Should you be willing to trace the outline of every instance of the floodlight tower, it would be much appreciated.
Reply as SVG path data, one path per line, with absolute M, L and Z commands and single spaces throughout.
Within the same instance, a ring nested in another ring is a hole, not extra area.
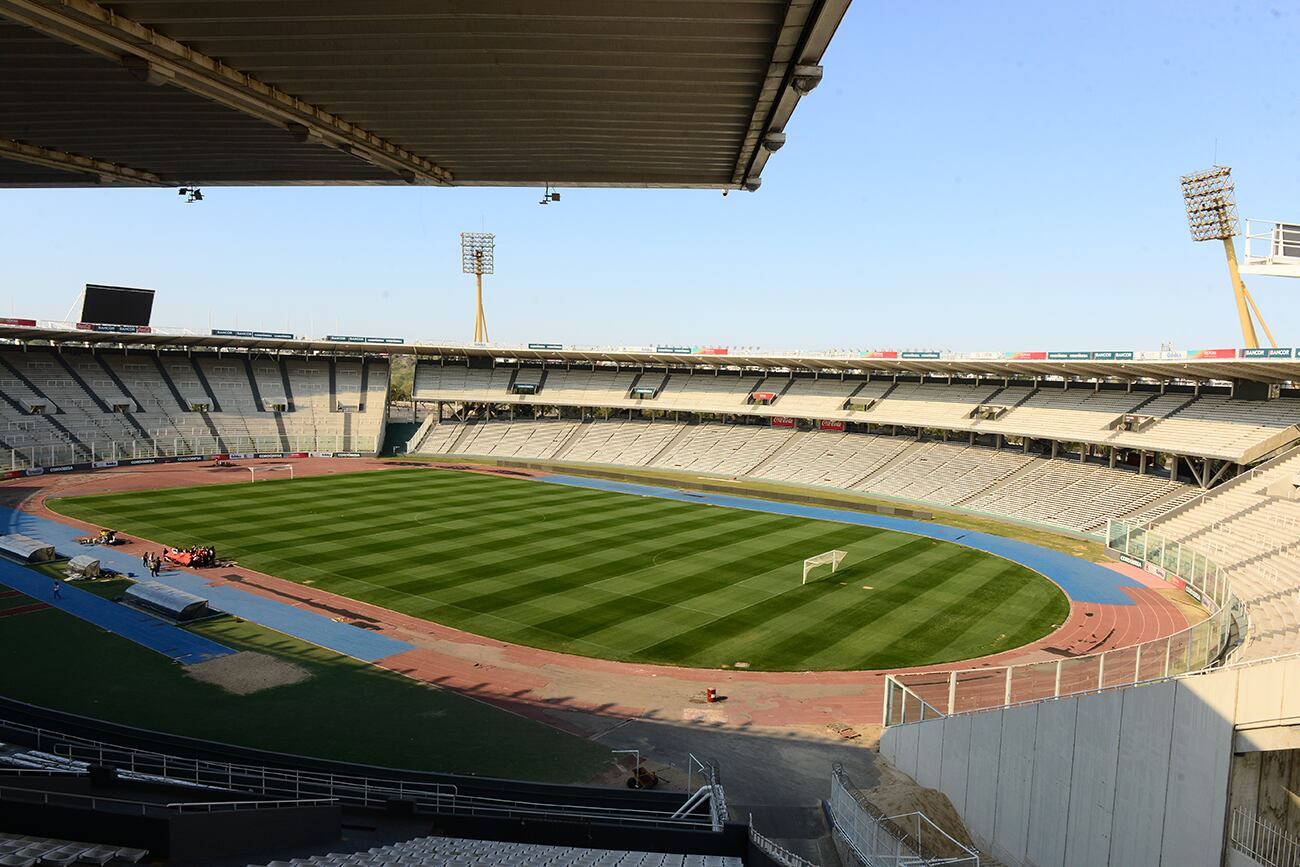
M 482 281 L 483 274 L 494 274 L 494 233 L 461 232 L 462 268 L 464 273 L 474 274 L 476 278 L 476 315 L 473 336 L 474 343 L 488 343 L 488 337 L 483 304 Z
M 1272 346 L 1276 344 L 1254 301 L 1241 278 L 1233 239 L 1239 230 L 1234 185 L 1230 175 L 1231 167 L 1215 166 L 1209 169 L 1183 176 L 1181 182 L 1189 226 L 1193 241 L 1222 240 L 1225 251 L 1245 348 L 1258 348 L 1258 340 L 1251 314 L 1257 319 Z

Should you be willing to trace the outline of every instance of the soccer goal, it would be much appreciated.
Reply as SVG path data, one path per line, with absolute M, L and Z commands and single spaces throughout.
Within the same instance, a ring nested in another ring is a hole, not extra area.
M 287 471 L 290 479 L 294 479 L 294 467 L 290 464 L 282 464 L 280 465 L 257 465 L 247 466 L 243 467 L 250 472 L 250 483 L 255 483 L 260 477 L 265 480 L 266 474 L 274 472 L 279 473 Z
M 838 550 L 832 550 L 803 560 L 803 579 L 801 583 L 806 585 L 811 571 L 820 566 L 830 564 L 832 574 L 837 570 L 840 563 L 846 555 L 846 551 Z

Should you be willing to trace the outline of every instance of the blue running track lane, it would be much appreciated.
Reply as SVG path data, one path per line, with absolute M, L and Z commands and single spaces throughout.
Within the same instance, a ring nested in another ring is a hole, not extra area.
M 48 576 L 6 560 L 0 560 L 0 584 L 21 592 L 34 599 L 86 621 L 186 665 L 200 662 L 233 653 L 232 649 L 201 636 L 129 607 L 115 603 L 61 581 L 58 595 L 53 592 L 55 581 Z
M 86 536 L 87 532 L 47 518 L 0 506 L 0 526 L 8 526 L 7 533 L 19 533 L 53 544 L 60 555 L 91 554 L 108 567 L 138 580 L 153 580 L 208 599 L 215 608 L 246 620 L 367 663 L 413 649 L 413 645 L 349 624 L 337 622 L 325 616 L 228 585 L 212 586 L 202 574 L 172 567 L 153 579 L 145 577 L 140 557 L 107 547 L 84 547 L 75 542 L 77 538 Z M 50 602 L 51 581 L 44 576 L 20 568 L 43 583 L 44 593 L 33 594 L 41 601 Z M 135 613 L 132 609 L 104 601 L 114 609 Z M 100 625 L 115 632 L 120 632 L 114 621 Z M 227 654 L 233 651 L 211 642 L 205 642 Z M 138 615 L 162 626 L 168 625 L 147 615 Z M 203 640 L 184 630 L 177 630 L 197 640 Z M 122 633 L 126 637 L 137 640 L 133 635 Z
M 1123 606 L 1136 604 L 1123 590 L 1143 586 L 1119 572 L 1091 562 L 1039 546 L 977 531 L 964 530 L 939 524 L 874 514 L 741 497 L 686 491 L 662 487 L 553 474 L 539 477 L 539 481 L 586 488 L 821 520 L 825 520 L 902 532 L 951 542 L 996 555 L 1030 568 L 1056 583 L 1072 601 Z

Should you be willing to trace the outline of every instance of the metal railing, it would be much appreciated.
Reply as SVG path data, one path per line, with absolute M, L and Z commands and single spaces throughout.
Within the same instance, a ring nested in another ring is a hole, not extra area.
M 11 786 L 0 786 L 0 800 L 15 800 L 45 805 L 68 804 L 98 810 L 105 807 L 114 810 L 143 815 L 161 811 L 176 812 L 198 811 L 209 812 L 267 809 L 293 807 L 327 806 L 338 802 L 335 798 L 314 798 L 271 800 L 234 800 L 195 802 L 174 802 L 164 803 L 109 797 L 62 791 L 54 791 Z
M 834 827 L 857 857 L 868 867 L 926 867 L 934 865 L 951 865 L 955 867 L 980 867 L 980 856 L 977 851 L 959 842 L 919 811 L 888 816 L 861 797 L 840 765 L 836 764 L 832 770 L 830 814 Z
M 751 813 L 749 827 L 749 836 L 752 843 L 767 855 L 770 859 L 783 867 L 819 867 L 815 863 L 796 854 L 758 832 L 753 823 L 753 818 Z
M 43 749 L 77 767 L 92 764 L 110 766 L 138 779 L 176 782 L 225 791 L 252 794 L 271 799 L 297 801 L 324 798 L 351 806 L 381 807 L 392 801 L 407 801 L 443 814 L 484 815 L 512 818 L 559 818 L 592 820 L 629 826 L 720 830 L 727 817 L 725 799 L 715 767 L 699 763 L 710 772 L 705 783 L 711 802 L 708 814 L 670 809 L 657 810 L 533 801 L 462 794 L 455 784 L 410 781 L 193 759 L 144 750 L 126 749 L 25 724 L 0 720 L 3 730 L 20 732 L 35 741 L 35 750 Z
M 1138 644 L 1085 655 L 1037 662 L 912 672 L 886 676 L 883 724 L 887 726 L 1149 682 L 1200 671 L 1217 664 L 1249 628 L 1245 607 L 1233 593 L 1227 572 L 1203 554 L 1138 525 L 1111 520 L 1107 532 L 1107 546 L 1128 562 L 1184 590 L 1211 612 L 1206 620 L 1164 637 Z
M 373 435 L 350 435 L 296 434 L 253 437 L 236 435 L 215 437 L 208 433 L 177 436 L 170 432 L 150 439 L 90 441 L 79 444 L 64 441 L 12 448 L 0 453 L 0 464 L 12 470 L 91 462 L 122 462 L 141 459 L 230 453 L 247 454 L 269 453 L 356 452 L 369 455 L 378 449 L 378 438 Z
M 1265 867 L 1300 867 L 1300 840 L 1292 836 L 1243 807 L 1237 807 L 1232 812 L 1230 822 L 1229 843 L 1232 847 Z
M 697 773 L 701 778 L 703 787 L 707 787 L 711 823 L 713 830 L 718 831 L 722 829 L 729 817 L 724 790 L 721 784 L 719 771 L 715 761 L 703 762 L 692 753 L 688 753 L 688 776 L 687 791 L 691 791 Z

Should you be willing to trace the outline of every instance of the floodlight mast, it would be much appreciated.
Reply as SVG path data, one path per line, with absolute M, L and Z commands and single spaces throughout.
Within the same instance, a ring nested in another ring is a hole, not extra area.
M 489 342 L 483 303 L 482 284 L 482 275 L 494 273 L 494 233 L 461 232 L 462 268 L 464 273 L 474 274 L 476 278 L 476 314 L 472 342 L 480 344 Z
M 1241 277 L 1233 238 L 1238 232 L 1238 219 L 1235 200 L 1235 190 L 1228 166 L 1215 166 L 1209 169 L 1182 176 L 1181 180 L 1189 227 L 1193 241 L 1221 240 L 1225 251 L 1245 348 L 1258 348 L 1259 344 L 1251 313 L 1257 318 L 1271 345 L 1277 347 L 1271 333 Z

